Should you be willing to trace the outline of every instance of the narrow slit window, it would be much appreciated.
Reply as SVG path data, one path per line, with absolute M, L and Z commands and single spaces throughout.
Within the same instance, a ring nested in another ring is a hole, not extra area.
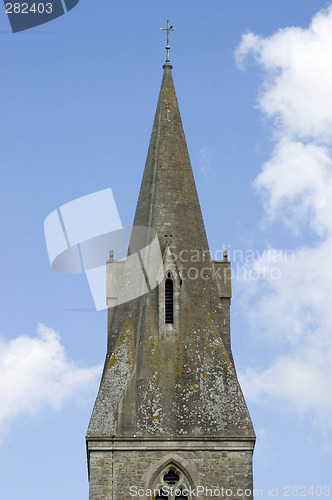
M 174 309 L 173 304 L 173 280 L 169 277 L 168 277 L 165 282 L 165 323 L 173 324 L 173 310 Z

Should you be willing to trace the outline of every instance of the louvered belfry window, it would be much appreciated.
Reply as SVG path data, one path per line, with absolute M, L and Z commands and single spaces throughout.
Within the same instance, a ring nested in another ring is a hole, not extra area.
M 165 286 L 165 323 L 173 324 L 173 317 L 174 316 L 173 311 L 174 307 L 173 302 L 173 281 L 170 276 L 169 272 L 167 279 L 166 277 Z

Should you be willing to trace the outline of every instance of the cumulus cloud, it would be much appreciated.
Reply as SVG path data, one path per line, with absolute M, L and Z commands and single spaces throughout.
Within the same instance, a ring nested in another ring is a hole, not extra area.
M 37 415 L 44 407 L 60 409 L 67 400 L 79 397 L 95 388 L 101 373 L 101 367 L 81 368 L 67 358 L 65 349 L 61 343 L 60 334 L 44 325 L 39 323 L 36 337 L 20 336 L 8 342 L 0 336 L 0 436 L 7 432 L 9 424 L 21 414 Z
M 314 422 L 324 428 L 331 427 L 332 417 L 332 268 L 331 264 L 332 244 L 332 69 L 331 61 L 332 46 L 332 6 L 315 14 L 309 28 L 287 27 L 266 38 L 250 33 L 245 34 L 236 51 L 237 64 L 243 68 L 250 55 L 262 71 L 262 83 L 258 99 L 258 106 L 264 117 L 270 120 L 272 138 L 276 143 L 270 159 L 266 161 L 253 184 L 262 198 L 266 221 L 272 223 L 277 220 L 284 222 L 290 229 L 298 233 L 310 227 L 310 236 L 302 247 L 295 250 L 292 260 L 287 256 L 277 263 L 273 257 L 275 250 L 270 247 L 250 266 L 260 274 L 277 266 L 281 272 L 280 279 L 264 279 L 263 292 L 251 306 L 250 313 L 251 324 L 265 332 L 268 338 L 283 343 L 286 354 L 280 355 L 268 366 L 262 369 L 250 368 L 240 376 L 248 398 L 256 402 L 273 404 L 282 401 L 289 410 L 301 415 L 305 413 L 310 414 Z
M 315 139 L 331 141 L 332 133 L 332 67 L 331 63 L 332 43 L 332 6 L 315 15 L 308 29 L 293 27 L 282 29 L 266 39 L 252 33 L 246 33 L 236 51 L 236 58 L 238 65 L 243 67 L 246 58 L 250 55 L 254 57 L 264 72 L 264 80 L 259 101 L 259 105 L 263 112 L 274 119 L 275 133 L 281 131 L 292 137 L 306 138 L 311 137 Z
M 211 165 L 212 161 L 212 155 L 209 147 L 205 146 L 200 149 L 200 167 L 199 169 L 202 174 L 207 177 L 208 176 L 212 173 L 212 169 Z
M 293 224 L 294 228 L 308 223 L 316 233 L 321 236 L 332 231 L 331 209 L 332 205 L 332 161 L 329 150 L 325 147 L 312 143 L 305 143 L 294 141 L 287 137 L 282 137 L 276 146 L 272 158 L 264 164 L 263 169 L 254 182 L 254 186 L 264 195 L 264 206 L 267 216 L 271 219 L 282 219 L 285 223 Z
M 252 327 L 260 329 L 268 339 L 285 347 L 286 354 L 276 357 L 269 366 L 260 369 L 251 367 L 239 376 L 248 400 L 293 412 L 301 416 L 308 413 L 312 417 L 314 424 L 324 431 L 331 426 L 332 406 L 332 337 L 332 316 L 330 304 L 332 303 L 332 268 L 329 264 L 332 249 L 331 240 L 327 239 L 315 249 L 305 247 L 292 254 L 288 252 L 282 257 L 279 250 L 267 249 L 252 265 L 258 275 L 273 276 L 277 279 L 269 279 L 259 282 L 263 294 L 258 294 L 257 286 L 254 294 L 255 300 L 250 302 L 248 314 Z M 279 269 L 280 275 L 273 273 L 272 269 Z

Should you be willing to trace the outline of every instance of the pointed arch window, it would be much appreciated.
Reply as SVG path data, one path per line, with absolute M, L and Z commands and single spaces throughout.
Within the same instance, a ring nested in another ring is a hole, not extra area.
M 165 323 L 172 324 L 173 324 L 174 320 L 174 285 L 173 280 L 171 277 L 171 273 L 169 272 L 165 281 Z
M 170 469 L 165 475 L 163 479 L 164 479 L 165 483 L 172 485 L 176 484 L 179 480 L 180 479 L 178 474 L 172 469 Z
M 160 471 L 156 479 L 155 485 L 153 489 L 155 495 L 155 500 L 190 500 L 189 493 L 189 481 L 185 474 L 172 463 L 170 463 L 167 467 Z

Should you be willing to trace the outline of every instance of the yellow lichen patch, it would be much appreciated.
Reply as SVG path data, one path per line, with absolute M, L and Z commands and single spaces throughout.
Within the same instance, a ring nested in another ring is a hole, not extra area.
M 108 368 L 110 368 L 114 366 L 116 361 L 116 356 L 113 354 L 108 365 Z
M 160 418 L 159 415 L 154 415 L 150 418 L 155 419 L 159 419 Z
M 228 354 L 225 352 L 224 352 L 221 358 L 223 361 L 230 362 L 230 360 Z
M 203 376 L 206 380 L 208 377 L 208 375 L 207 374 L 203 374 Z
M 233 370 L 233 366 L 226 349 L 223 342 L 211 317 L 209 313 L 206 318 L 207 327 L 206 332 L 207 334 L 205 338 L 205 346 L 207 353 L 215 355 L 210 359 L 210 363 L 205 359 L 205 364 L 211 364 L 211 361 L 216 359 L 216 354 L 217 356 L 219 348 L 220 353 L 219 356 L 220 361 L 225 361 L 230 369 Z M 216 345 L 218 348 L 217 350 Z
M 108 369 L 115 367 L 121 362 L 130 366 L 134 364 L 134 355 L 135 349 L 133 333 L 133 327 L 131 319 L 128 317 L 117 341 L 116 346 L 113 353 L 108 365 Z

